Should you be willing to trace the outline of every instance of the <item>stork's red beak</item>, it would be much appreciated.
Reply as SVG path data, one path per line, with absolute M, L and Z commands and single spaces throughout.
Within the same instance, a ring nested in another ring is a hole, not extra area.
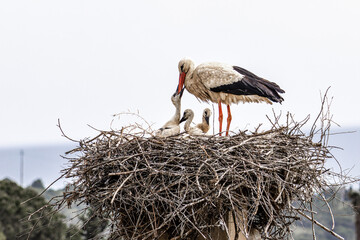
M 178 93 L 178 88 L 177 86 L 175 93 L 173 95 L 174 98 L 176 95 L 179 95 L 180 97 L 181 98 L 183 94 L 184 90 L 184 88 L 181 89 L 180 93 Z
M 177 93 L 179 94 L 183 89 L 186 75 L 186 73 L 182 72 L 181 72 L 179 77 L 179 81 Z

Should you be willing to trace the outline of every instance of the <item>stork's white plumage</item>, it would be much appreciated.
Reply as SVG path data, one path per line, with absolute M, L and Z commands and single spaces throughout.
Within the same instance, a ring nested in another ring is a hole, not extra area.
M 211 113 L 210 109 L 207 108 L 203 110 L 202 123 L 197 124 L 194 128 L 190 126 L 194 117 L 194 112 L 190 109 L 186 109 L 184 112 L 183 116 L 180 121 L 180 123 L 184 121 L 186 121 L 185 124 L 184 129 L 188 134 L 193 135 L 202 135 L 207 133 L 209 129 L 209 119 L 211 115 Z
M 218 103 L 219 109 L 219 124 L 220 136 L 222 129 L 222 121 L 223 117 L 221 105 L 223 103 L 227 105 L 228 116 L 227 123 L 226 135 L 228 135 L 230 125 L 232 117 L 231 118 L 230 104 L 241 102 L 265 102 L 271 104 L 273 102 L 277 102 L 281 103 L 284 99 L 278 94 L 286 92 L 275 83 L 259 77 L 247 70 L 240 67 L 215 62 L 202 64 L 196 67 L 191 59 L 182 59 L 179 63 L 178 67 L 180 73 L 178 89 L 178 92 L 182 91 L 183 87 L 187 89 L 192 94 L 202 101 Z
M 181 99 L 183 92 L 183 91 L 178 92 L 180 93 L 176 92 L 172 95 L 171 100 L 176 109 L 175 112 L 174 116 L 159 129 L 156 133 L 157 136 L 162 137 L 166 137 L 175 135 L 180 133 L 180 125 L 181 103 Z

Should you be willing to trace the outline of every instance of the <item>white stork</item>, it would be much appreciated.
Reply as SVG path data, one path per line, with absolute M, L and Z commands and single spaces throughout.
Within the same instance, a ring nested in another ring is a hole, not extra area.
M 278 93 L 286 93 L 275 83 L 269 81 L 254 74 L 247 70 L 237 66 L 233 66 L 226 64 L 213 62 L 201 64 L 195 68 L 193 61 L 185 58 L 180 61 L 178 65 L 180 74 L 178 88 L 178 92 L 182 91 L 184 87 L 192 94 L 200 100 L 206 102 L 210 101 L 218 104 L 219 112 L 219 131 L 221 136 L 222 128 L 222 123 L 223 117 L 221 103 L 226 104 L 228 113 L 226 133 L 227 137 L 232 117 L 229 104 L 241 102 L 265 102 L 271 104 L 273 102 L 277 102 L 281 103 L 284 99 Z
M 211 110 L 207 108 L 203 110 L 202 123 L 197 124 L 195 127 L 190 127 L 190 125 L 194 117 L 194 112 L 190 109 L 186 109 L 184 112 L 183 116 L 180 121 L 180 123 L 186 120 L 184 128 L 187 133 L 191 135 L 202 135 L 207 133 L 210 127 L 209 126 L 209 119 L 211 115 Z
M 179 92 L 176 91 L 173 95 L 172 94 L 171 100 L 176 109 L 175 112 L 174 116 L 159 129 L 156 133 L 157 136 L 162 137 L 166 137 L 175 135 L 180 133 L 180 125 L 181 103 L 181 98 L 183 93 L 183 89 Z

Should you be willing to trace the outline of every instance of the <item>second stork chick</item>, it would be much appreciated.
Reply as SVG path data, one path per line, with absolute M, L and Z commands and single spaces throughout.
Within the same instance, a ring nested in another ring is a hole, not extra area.
M 197 124 L 194 128 L 190 126 L 194 117 L 194 112 L 190 109 L 186 109 L 184 112 L 183 116 L 180 121 L 180 123 L 184 121 L 186 121 L 185 124 L 184 129 L 188 134 L 193 135 L 201 135 L 205 134 L 209 131 L 210 127 L 209 125 L 209 121 L 211 114 L 211 110 L 208 108 L 207 108 L 203 110 L 202 123 Z

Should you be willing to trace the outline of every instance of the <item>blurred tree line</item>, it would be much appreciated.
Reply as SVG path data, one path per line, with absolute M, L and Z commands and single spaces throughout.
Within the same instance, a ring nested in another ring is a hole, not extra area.
M 80 221 L 86 225 L 81 224 L 66 224 L 64 215 L 59 213 L 55 213 L 49 208 L 44 208 L 43 211 L 35 212 L 48 203 L 42 196 L 36 197 L 41 190 L 45 189 L 40 179 L 33 183 L 31 187 L 24 189 L 11 180 L 5 179 L 0 182 L 0 240 L 26 239 L 33 240 L 54 240 L 71 239 L 75 240 L 92 239 L 100 239 L 99 234 L 103 232 L 107 226 L 107 222 L 93 216 L 91 208 L 86 215 L 80 216 Z M 34 213 L 29 222 L 28 218 L 31 213 Z M 32 198 L 32 200 L 25 202 L 27 200 Z

